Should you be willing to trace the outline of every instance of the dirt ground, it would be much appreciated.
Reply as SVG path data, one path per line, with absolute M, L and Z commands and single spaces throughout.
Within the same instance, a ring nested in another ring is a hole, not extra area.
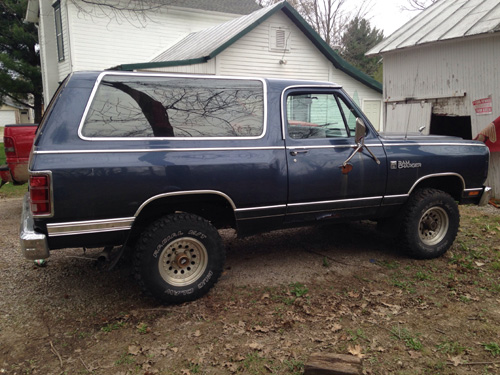
M 462 223 L 458 238 L 450 251 L 442 258 L 426 261 L 413 260 L 400 253 L 393 238 L 376 232 L 373 224 L 368 222 L 280 231 L 238 240 L 232 231 L 224 231 L 223 236 L 228 251 L 225 271 L 220 281 L 208 295 L 198 301 L 178 306 L 162 306 L 142 295 L 132 276 L 131 264 L 124 260 L 109 272 L 94 261 L 100 250 L 71 249 L 53 252 L 46 267 L 38 267 L 22 258 L 19 252 L 18 235 L 21 199 L 0 199 L 0 374 L 101 374 L 105 375 L 152 374 L 301 374 L 312 353 L 344 353 L 362 358 L 364 374 L 500 374 L 500 210 L 492 208 L 461 207 Z

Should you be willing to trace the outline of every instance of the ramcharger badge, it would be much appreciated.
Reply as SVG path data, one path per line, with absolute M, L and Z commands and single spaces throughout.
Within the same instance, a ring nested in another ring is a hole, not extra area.
M 398 169 L 415 168 L 419 168 L 423 165 L 420 163 L 412 163 L 412 162 L 408 160 L 406 161 L 398 161 Z

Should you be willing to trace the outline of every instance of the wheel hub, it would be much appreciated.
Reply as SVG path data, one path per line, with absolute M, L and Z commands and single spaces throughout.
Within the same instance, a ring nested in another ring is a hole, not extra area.
M 434 231 L 438 228 L 438 223 L 430 218 L 429 216 L 423 223 L 425 229 L 429 230 Z
M 189 265 L 190 261 L 190 259 L 186 254 L 182 253 L 183 254 L 177 254 L 175 261 L 175 262 L 179 268 L 185 268 Z
M 208 254 L 207 250 L 203 244 L 195 238 L 187 237 L 183 237 L 175 240 L 166 245 L 161 252 L 159 259 L 158 268 L 161 276 L 169 285 L 181 287 L 188 285 L 197 280 L 205 271 L 208 265 Z
M 446 212 L 443 208 L 439 207 L 432 207 L 425 212 L 422 216 L 420 220 L 419 227 L 419 236 L 421 240 L 425 245 L 432 246 L 437 244 L 445 237 L 448 230 L 449 224 L 449 220 L 448 216 Z

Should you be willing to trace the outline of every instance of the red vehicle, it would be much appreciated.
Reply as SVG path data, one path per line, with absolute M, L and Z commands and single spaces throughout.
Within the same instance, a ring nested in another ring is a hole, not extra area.
M 0 187 L 6 183 L 11 182 L 14 184 L 25 184 L 28 180 L 28 162 L 36 131 L 38 124 L 13 124 L 11 125 L 6 125 L 4 131 L 4 144 L 6 159 L 6 164 L 0 166 L 0 176 L 1 180 Z

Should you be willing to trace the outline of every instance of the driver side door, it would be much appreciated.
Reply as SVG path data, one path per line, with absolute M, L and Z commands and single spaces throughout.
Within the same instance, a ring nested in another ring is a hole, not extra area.
M 348 168 L 342 168 L 343 163 L 352 155 L 357 147 L 354 137 L 356 118 L 361 117 L 368 122 L 343 91 L 336 89 L 306 88 L 288 90 L 283 98 L 284 132 L 286 147 L 288 171 L 288 198 L 286 222 L 315 221 L 325 219 L 367 218 L 376 213 L 385 192 L 387 172 L 385 151 L 375 131 L 368 125 L 365 143 L 382 163 L 378 164 L 365 148 L 356 153 L 348 163 Z

